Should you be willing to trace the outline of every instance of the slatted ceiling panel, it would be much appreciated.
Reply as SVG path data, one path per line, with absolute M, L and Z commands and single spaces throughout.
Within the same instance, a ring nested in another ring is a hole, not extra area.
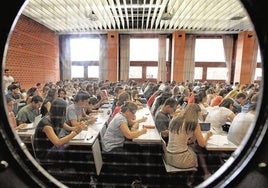
M 112 29 L 116 27 L 116 25 L 115 21 L 111 12 L 107 1 L 105 0 L 100 1 L 102 2 L 102 4 L 104 11 L 100 13 L 103 15 L 104 20 L 106 20 L 108 28 L 108 29 Z
M 174 25 L 177 25 L 180 20 L 179 21 L 180 14 L 181 16 L 182 9 L 179 7 L 183 7 L 180 5 L 184 2 L 180 0 L 181 1 L 176 1 L 175 6 L 174 4 L 175 8 L 174 6 L 172 14 L 173 15 L 171 20 L 170 21 L 168 28 L 168 29 L 172 29 Z M 178 11 L 175 11 L 176 10 Z
M 159 27 L 159 23 L 161 19 L 161 17 L 165 11 L 167 5 L 169 1 L 170 0 L 163 0 L 161 6 L 157 15 L 155 26 L 155 29 L 158 29 Z
M 151 18 L 151 16 L 152 6 L 151 6 L 153 2 L 153 0 L 150 0 L 150 6 L 148 7 L 148 11 L 146 21 L 146 25 L 145 29 L 147 30 L 148 29 Z
M 109 19 L 106 18 L 105 12 L 102 7 L 103 7 L 101 3 L 101 1 L 95 1 L 95 0 L 91 2 L 91 4 L 88 3 L 87 11 L 90 13 L 90 10 L 92 15 L 96 15 L 98 19 L 99 20 L 94 21 L 89 19 L 91 18 L 88 17 L 86 18 L 88 23 L 92 23 L 96 25 L 97 25 L 98 29 L 97 27 L 96 30 L 101 30 L 102 28 L 107 29 L 108 25 L 110 25 Z
M 145 0 L 143 0 L 142 12 L 141 19 L 142 17 L 141 22 L 141 29 L 145 28 L 144 27 L 144 19 L 146 15 L 145 14 Z
M 126 2 L 126 0 L 123 0 L 123 7 L 125 15 L 126 23 L 127 27 L 126 25 L 127 28 L 125 29 L 130 29 L 129 22 L 129 14 Z
M 50 29 L 60 33 L 85 32 L 106 32 L 109 30 L 116 30 L 124 32 L 142 31 L 155 32 L 164 31 L 171 32 L 174 30 L 183 29 L 189 32 L 207 32 L 214 33 L 233 31 L 236 33 L 247 30 L 253 30 L 252 25 L 244 9 L 239 0 L 64 0 L 29 0 L 23 12 L 23 14 L 42 24 Z M 172 16 L 170 20 L 165 20 L 161 19 L 166 7 L 167 4 L 167 10 Z M 231 17 L 243 14 L 247 16 L 243 19 L 239 20 L 231 20 Z M 94 21 L 90 19 L 88 15 L 91 10 L 98 19 Z
M 114 28 L 117 27 L 119 30 L 120 28 L 120 23 L 117 12 L 115 7 L 114 2 L 113 0 L 108 0 L 109 5 L 112 13 L 113 15 L 114 20 L 115 18 L 116 26 L 112 29 L 116 29 Z
M 156 17 L 158 13 L 159 4 L 161 3 L 161 0 L 157 0 L 157 1 L 155 5 L 151 4 L 149 5 L 153 7 L 154 7 L 153 14 L 151 21 L 151 24 L 150 29 L 153 29 L 154 24 L 156 19 Z
M 125 29 L 125 21 L 122 10 L 123 6 L 121 5 L 119 0 L 116 0 L 117 7 L 118 13 L 119 11 L 120 20 L 122 28 L 123 29 Z
M 178 29 L 187 29 L 187 26 L 185 26 L 185 22 L 189 19 L 189 15 L 191 14 L 192 2 L 187 0 L 188 1 L 183 1 L 183 2 L 180 7 L 179 10 L 180 10 L 180 14 L 179 18 L 174 26 L 173 29 L 176 29 L 178 26 Z

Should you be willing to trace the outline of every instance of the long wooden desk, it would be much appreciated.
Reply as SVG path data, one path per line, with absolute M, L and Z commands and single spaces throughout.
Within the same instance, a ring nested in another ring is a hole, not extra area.
M 206 149 L 209 151 L 235 151 L 237 148 L 238 147 L 227 139 L 227 134 L 220 134 L 222 135 L 213 134 L 208 140 L 206 145 Z
M 147 133 L 138 137 L 134 139 L 133 138 L 133 142 L 142 143 L 161 143 L 161 138 L 159 133 L 155 126 L 155 123 L 150 111 L 148 107 L 147 106 L 143 108 L 138 110 L 136 113 L 136 119 L 139 119 L 143 117 L 147 117 L 147 120 L 144 122 L 140 123 L 139 128 L 140 129 L 142 129 L 142 127 L 147 125 L 154 126 L 154 128 L 151 128 L 147 129 Z
M 100 145 L 98 137 L 100 132 L 106 124 L 110 116 L 111 110 L 111 103 L 107 104 L 105 104 L 104 108 L 100 109 L 104 111 L 101 113 L 96 114 L 97 120 L 94 124 L 90 125 L 88 125 L 88 129 L 81 132 L 73 139 L 66 145 L 89 146 L 90 146 L 92 150 L 93 156 L 94 161 L 97 175 L 99 175 L 102 167 L 103 163 L 101 152 Z M 18 130 L 16 131 L 23 141 L 24 142 L 30 142 L 31 139 L 30 139 L 33 135 L 35 131 L 35 129 L 28 129 L 26 130 Z

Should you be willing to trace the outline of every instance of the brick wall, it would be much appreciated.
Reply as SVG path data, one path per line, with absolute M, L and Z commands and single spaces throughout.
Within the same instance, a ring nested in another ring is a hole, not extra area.
M 59 58 L 59 38 L 57 34 L 45 27 L 38 23 L 33 21 L 22 15 L 21 15 L 11 35 L 9 43 L 6 57 L 5 68 L 10 69 L 10 72 L 16 81 L 20 82 L 21 88 L 28 89 L 34 86 L 38 82 L 44 83 L 49 82 L 55 82 L 60 79 Z

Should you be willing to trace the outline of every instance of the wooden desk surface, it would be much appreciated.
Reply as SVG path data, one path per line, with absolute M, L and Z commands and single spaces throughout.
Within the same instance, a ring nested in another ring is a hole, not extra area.
M 161 143 L 161 139 L 160 135 L 156 127 L 152 129 L 147 129 L 147 133 L 138 137 L 132 140 L 135 142 L 140 143 Z M 142 129 L 143 125 L 150 125 L 155 126 L 155 124 L 154 120 L 148 107 L 144 107 L 143 109 L 139 109 L 136 113 L 136 119 L 139 119 L 145 116 L 148 119 L 144 122 L 140 123 L 139 128 L 140 129 Z
M 218 134 L 213 134 L 208 140 L 206 145 L 206 149 L 209 151 L 235 151 L 237 148 L 238 147 L 227 139 L 227 134 L 217 135 Z

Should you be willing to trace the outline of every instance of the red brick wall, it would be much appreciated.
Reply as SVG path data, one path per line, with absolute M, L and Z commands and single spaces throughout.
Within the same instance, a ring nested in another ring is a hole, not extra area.
M 38 23 L 33 21 L 22 15 L 21 15 L 13 31 L 9 42 L 8 49 L 6 57 L 5 68 L 10 69 L 10 72 L 16 81 L 20 82 L 21 88 L 28 89 L 34 86 L 38 82 L 44 83 L 49 82 L 55 82 L 60 79 L 59 58 L 59 39 L 58 35 L 47 28 Z

